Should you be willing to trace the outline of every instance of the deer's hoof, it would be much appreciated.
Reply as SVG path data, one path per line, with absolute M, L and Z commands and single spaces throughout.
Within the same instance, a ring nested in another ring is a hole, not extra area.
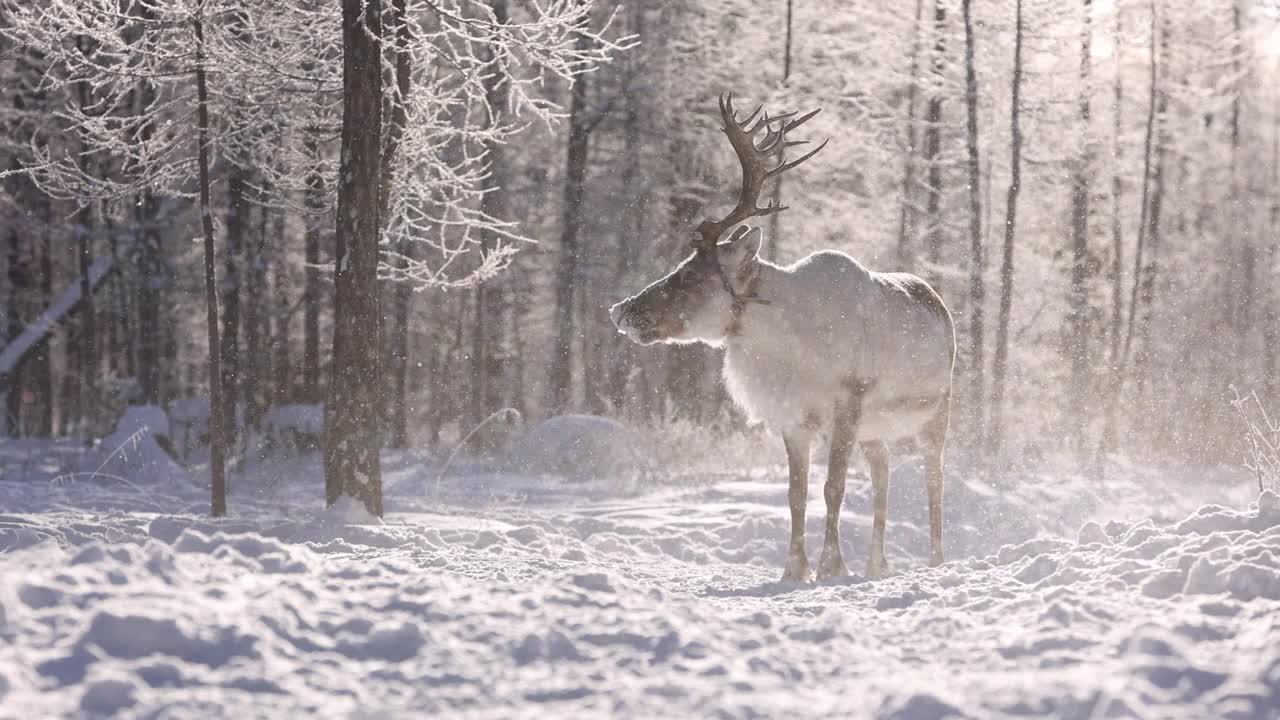
M 806 583 L 813 580 L 813 574 L 808 566 L 806 557 L 803 555 L 792 555 L 787 562 L 781 582 L 798 583 Z
M 826 580 L 846 577 L 850 575 L 849 570 L 838 552 L 829 554 L 824 552 L 819 564 L 817 575 L 818 580 Z

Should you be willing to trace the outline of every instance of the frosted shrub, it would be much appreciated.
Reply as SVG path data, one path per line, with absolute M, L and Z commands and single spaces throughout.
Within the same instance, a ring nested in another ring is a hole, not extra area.
M 1231 389 L 1234 396 L 1232 404 L 1245 426 L 1245 466 L 1255 474 L 1260 492 L 1267 489 L 1280 493 L 1280 419 L 1272 419 L 1254 390 L 1243 396 L 1233 385 Z

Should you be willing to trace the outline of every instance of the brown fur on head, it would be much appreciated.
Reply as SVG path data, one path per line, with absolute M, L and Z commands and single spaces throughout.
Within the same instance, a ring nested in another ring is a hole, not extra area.
M 733 298 L 725 285 L 725 278 L 734 283 L 737 277 L 749 275 L 750 265 L 756 261 L 762 238 L 759 228 L 740 228 L 729 240 L 719 244 L 712 250 L 700 249 L 680 263 L 672 272 L 649 285 L 638 293 L 614 305 L 610 310 L 610 317 L 620 332 L 639 344 L 703 342 L 714 345 L 722 343 L 733 321 Z

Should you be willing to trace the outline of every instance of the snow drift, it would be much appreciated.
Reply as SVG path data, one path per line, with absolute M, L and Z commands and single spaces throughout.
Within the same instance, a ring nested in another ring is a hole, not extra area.
M 898 574 L 877 583 L 859 579 L 806 586 L 776 584 L 786 524 L 785 484 L 743 481 L 572 504 L 420 509 L 415 498 L 391 494 L 385 525 L 345 512 L 283 515 L 247 506 L 239 518 L 217 521 L 183 513 L 16 512 L 0 520 L 0 700 L 0 716 L 280 717 L 294 714 L 506 717 L 587 716 L 812 716 L 900 718 L 1124 717 L 1274 719 L 1280 711 L 1280 496 L 1268 493 L 1242 511 L 1210 503 L 1177 521 L 1087 522 L 1072 538 L 1034 537 L 930 570 L 891 545 Z M 0 482 L 0 506 L 22 508 L 44 500 Z M 910 530 L 891 515 L 890 538 Z

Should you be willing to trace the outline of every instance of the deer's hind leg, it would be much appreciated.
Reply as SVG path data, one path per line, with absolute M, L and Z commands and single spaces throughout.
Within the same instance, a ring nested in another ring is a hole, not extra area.
M 808 566 L 805 545 L 805 519 L 808 485 L 808 475 L 810 460 L 810 437 L 803 433 L 784 433 L 783 437 L 788 459 L 789 483 L 788 499 L 791 519 L 791 530 L 788 548 L 788 558 L 782 579 L 785 582 L 806 582 L 812 579 L 812 574 Z
M 925 462 L 930 526 L 930 566 L 938 566 L 944 562 L 943 546 L 943 471 L 946 439 L 949 425 L 950 397 L 948 393 L 941 403 L 936 415 L 928 424 L 922 434 L 922 447 Z
M 866 573 L 867 579 L 879 579 L 889 574 L 890 570 L 886 560 L 884 551 L 889 477 L 889 452 L 885 442 L 877 440 L 862 443 L 862 447 L 869 466 L 873 490 L 873 521 L 871 547 Z

